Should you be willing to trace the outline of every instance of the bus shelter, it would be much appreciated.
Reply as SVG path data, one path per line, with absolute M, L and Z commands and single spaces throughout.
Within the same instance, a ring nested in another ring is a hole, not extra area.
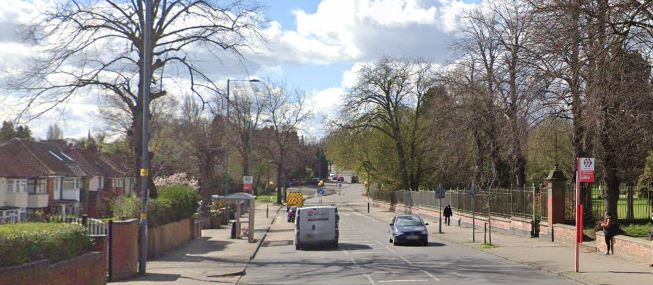
M 221 200 L 225 201 L 228 207 L 234 204 L 236 208 L 235 215 L 235 228 L 236 233 L 235 238 L 241 238 L 241 220 L 240 218 L 246 209 L 248 209 L 248 234 L 247 232 L 249 242 L 254 242 L 254 233 L 255 207 L 255 200 L 256 196 L 243 192 L 237 192 L 239 193 L 234 193 L 224 196 L 216 195 L 212 195 L 212 200 Z

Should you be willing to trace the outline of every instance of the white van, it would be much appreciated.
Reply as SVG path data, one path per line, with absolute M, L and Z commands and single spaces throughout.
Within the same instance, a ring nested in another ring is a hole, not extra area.
M 297 209 L 295 223 L 295 248 L 299 250 L 308 246 L 325 245 L 336 248 L 338 247 L 339 231 L 338 224 L 339 220 L 338 209 L 334 206 L 313 206 L 311 207 L 304 207 Z

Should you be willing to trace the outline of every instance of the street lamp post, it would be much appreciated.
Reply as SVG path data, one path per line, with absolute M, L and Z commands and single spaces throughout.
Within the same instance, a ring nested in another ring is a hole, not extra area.
M 149 108 L 151 76 L 151 65 L 153 49 L 152 43 L 153 9 L 151 0 L 146 0 L 144 7 L 145 18 L 143 32 L 143 42 L 142 91 L 143 102 L 142 103 L 142 142 L 141 165 L 140 173 L 141 179 L 141 205 L 139 229 L 139 273 L 143 276 L 146 272 L 146 265 L 148 246 L 148 234 L 147 211 L 149 164 L 148 137 L 149 127 Z
M 225 137 L 229 138 L 229 131 L 230 127 L 229 123 L 230 115 L 230 83 L 233 81 L 238 81 L 254 83 L 262 81 L 255 79 L 227 79 L 227 86 L 226 123 L 226 128 Z M 229 144 L 226 144 L 225 149 L 225 155 L 224 159 L 225 163 L 224 186 L 224 195 L 228 195 L 229 179 Z M 253 126 L 250 125 L 250 134 L 248 138 L 247 147 L 247 151 L 246 155 L 247 163 L 249 163 L 249 153 L 251 150 L 251 137 L 253 130 L 251 130 Z M 248 168 L 244 174 L 245 175 L 249 174 Z

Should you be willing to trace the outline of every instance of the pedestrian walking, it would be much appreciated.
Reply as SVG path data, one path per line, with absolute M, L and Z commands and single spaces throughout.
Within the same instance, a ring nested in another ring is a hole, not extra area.
M 605 255 L 610 255 L 610 254 L 614 255 L 614 237 L 616 233 L 616 223 L 611 213 L 606 211 L 604 215 L 604 219 L 600 224 L 600 228 L 604 231 L 605 241 L 607 248 Z
M 452 215 L 453 215 L 452 210 L 449 204 L 444 208 L 445 225 L 450 225 L 450 219 Z

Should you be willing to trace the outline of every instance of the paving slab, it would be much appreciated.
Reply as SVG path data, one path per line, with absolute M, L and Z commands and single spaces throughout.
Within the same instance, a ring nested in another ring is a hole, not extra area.
M 239 276 L 245 273 L 248 263 L 264 240 L 271 225 L 277 219 L 282 219 L 285 215 L 279 210 L 283 207 L 271 204 L 257 204 L 255 216 L 255 243 L 249 243 L 246 237 L 239 239 L 230 239 L 231 229 L 228 225 L 218 229 L 206 229 L 202 231 L 202 237 L 187 244 L 155 260 L 147 262 L 147 274 L 130 280 L 109 283 L 113 284 L 202 284 L 206 283 L 221 284 L 235 284 Z M 266 219 L 266 211 L 269 211 L 269 215 Z

